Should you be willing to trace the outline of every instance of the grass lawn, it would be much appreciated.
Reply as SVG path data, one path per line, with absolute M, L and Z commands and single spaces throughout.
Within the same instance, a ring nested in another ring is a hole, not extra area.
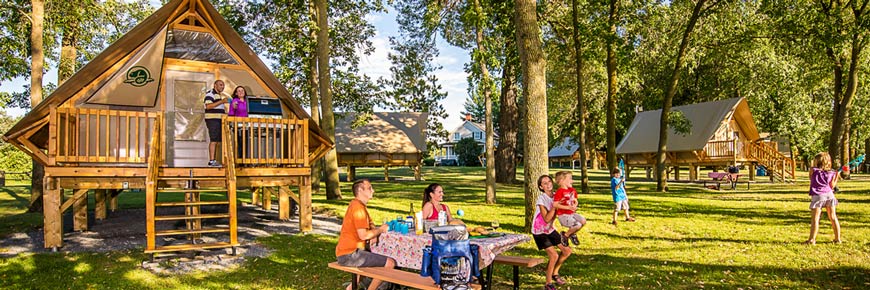
M 705 189 L 699 184 L 671 183 L 671 192 L 654 193 L 655 183 L 640 180 L 642 172 L 635 172 L 627 187 L 635 223 L 620 223 L 619 228 L 609 225 L 612 204 L 607 173 L 603 171 L 592 171 L 593 194 L 581 195 L 580 213 L 590 221 L 579 235 L 581 243 L 559 273 L 569 279 L 565 289 L 769 289 L 866 289 L 870 288 L 870 177 L 863 174 L 841 184 L 839 213 L 845 244 L 832 244 L 830 224 L 823 220 L 817 246 L 800 245 L 807 238 L 809 217 L 806 172 L 798 185 L 754 183 L 751 190 L 717 191 Z M 185 275 L 161 276 L 143 270 L 138 266 L 148 257 L 140 251 L 107 253 L 43 254 L 25 254 L 9 258 L 0 258 L 0 276 L 3 288 L 109 288 L 114 289 L 169 288 L 231 288 L 338 289 L 349 276 L 327 268 L 326 263 L 333 261 L 336 237 L 315 235 L 273 236 L 259 241 L 276 250 L 270 257 L 250 260 L 240 268 L 227 272 L 202 272 Z M 391 176 L 404 177 L 399 181 L 383 182 L 382 169 L 359 169 L 356 175 L 374 180 L 375 198 L 368 205 L 375 222 L 406 214 L 410 203 L 419 211 L 423 188 L 431 181 L 445 186 L 445 201 L 453 210 L 464 209 L 466 224 L 487 226 L 492 220 L 499 220 L 503 231 L 523 232 L 523 195 L 521 186 L 498 186 L 498 205 L 484 205 L 483 169 L 479 168 L 430 167 L 423 170 L 427 181 L 407 181 L 412 174 L 408 169 L 392 169 Z M 28 187 L 0 187 L 0 236 L 41 226 L 41 215 L 23 213 Z M 326 201 L 322 194 L 315 195 L 314 202 L 319 212 L 342 215 L 350 197 L 349 184 L 343 184 L 344 201 Z M 540 289 L 544 280 L 544 267 L 520 270 L 524 289 Z M 502 266 L 495 270 L 495 289 L 510 289 L 510 267 Z M 512 255 L 543 256 L 532 241 L 513 249 Z M 141 207 L 144 201 L 135 194 L 121 194 L 121 207 Z M 240 194 L 241 199 L 250 199 L 250 194 Z

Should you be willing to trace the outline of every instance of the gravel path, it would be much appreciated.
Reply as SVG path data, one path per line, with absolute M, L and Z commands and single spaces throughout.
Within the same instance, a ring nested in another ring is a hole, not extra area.
M 143 249 L 145 245 L 145 209 L 125 209 L 108 213 L 107 219 L 100 221 L 93 221 L 93 212 L 89 213 L 90 230 L 83 232 L 72 231 L 72 215 L 68 214 L 64 216 L 64 238 L 62 252 L 102 252 Z M 243 204 L 238 207 L 238 239 L 241 244 L 240 251 L 242 256 L 267 256 L 269 251 L 255 242 L 255 238 L 277 234 L 286 234 L 290 235 L 299 233 L 299 222 L 296 214 L 290 221 L 282 221 L 277 218 L 278 214 L 277 210 L 267 210 L 247 204 Z M 0 257 L 14 256 L 26 252 L 46 252 L 51 250 L 43 248 L 44 236 L 42 229 L 37 229 L 31 232 L 11 234 L 0 241 Z M 314 215 L 312 233 L 330 235 L 337 235 L 341 226 L 341 220 L 333 217 Z M 182 228 L 184 223 L 158 222 L 158 230 L 178 228 Z M 178 242 L 171 238 L 158 237 L 157 241 L 158 245 L 166 245 Z M 157 214 L 183 214 L 180 209 L 159 209 Z M 226 211 L 215 207 L 202 207 L 202 213 Z M 204 220 L 202 225 L 209 226 L 208 220 Z M 218 220 L 215 224 L 227 222 Z M 209 238 L 205 236 L 204 241 L 209 242 Z M 272 208 L 277 208 L 276 203 Z

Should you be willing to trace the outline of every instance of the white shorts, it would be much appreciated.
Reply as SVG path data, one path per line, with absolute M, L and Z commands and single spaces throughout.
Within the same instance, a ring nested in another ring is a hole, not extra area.
M 559 220 L 560 224 L 564 227 L 570 228 L 579 227 L 585 225 L 586 219 L 582 216 L 576 213 L 572 214 L 557 215 Z
M 838 201 L 833 194 L 824 194 L 820 195 L 812 195 L 811 199 L 810 208 L 811 209 L 821 208 L 834 207 L 838 204 Z
M 615 202 L 615 211 L 626 210 L 630 209 L 629 208 L 629 203 L 627 199 L 617 202 Z

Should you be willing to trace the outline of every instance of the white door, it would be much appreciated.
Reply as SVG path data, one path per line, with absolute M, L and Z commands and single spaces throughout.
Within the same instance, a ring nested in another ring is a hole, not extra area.
M 214 74 L 167 70 L 165 78 L 166 96 L 166 149 L 166 164 L 170 167 L 206 167 L 209 160 L 208 151 L 208 137 L 204 119 L 204 108 L 203 101 L 205 93 L 211 89 L 215 78 Z

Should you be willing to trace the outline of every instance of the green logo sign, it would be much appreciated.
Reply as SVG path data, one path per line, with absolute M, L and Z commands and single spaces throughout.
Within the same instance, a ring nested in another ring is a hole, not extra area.
M 124 82 L 136 87 L 141 87 L 146 85 L 150 82 L 154 81 L 148 69 L 142 66 L 135 66 L 130 68 L 126 74 L 126 79 Z

